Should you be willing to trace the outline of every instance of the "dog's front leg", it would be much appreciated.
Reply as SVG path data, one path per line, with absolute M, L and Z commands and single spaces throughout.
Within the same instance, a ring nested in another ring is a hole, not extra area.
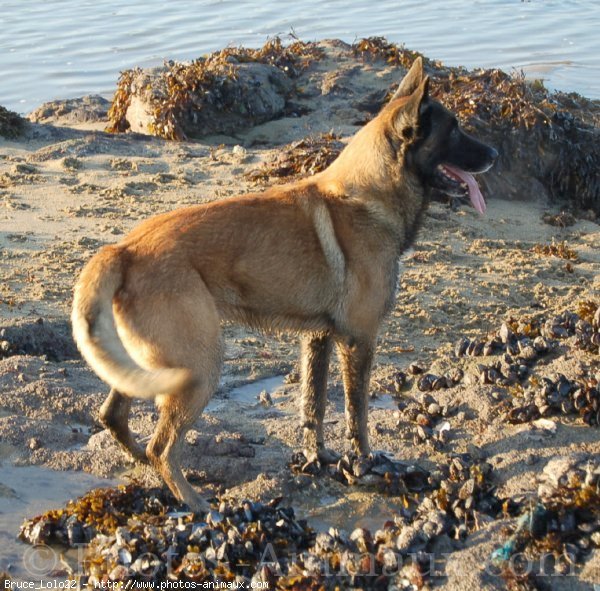
M 374 343 L 367 341 L 360 341 L 352 339 L 345 339 L 337 342 L 345 393 L 345 407 L 347 431 L 347 436 L 350 440 L 354 451 L 359 454 L 365 456 L 371 452 L 368 441 L 368 408 L 369 396 L 368 389 L 374 349 Z
M 327 378 L 329 361 L 332 345 L 332 339 L 329 333 L 308 334 L 302 338 L 301 353 L 301 389 L 302 393 L 301 402 L 301 417 L 303 429 L 305 455 L 310 461 L 318 459 L 326 463 L 333 463 L 340 457 L 325 448 L 324 439 L 323 423 L 327 399 Z

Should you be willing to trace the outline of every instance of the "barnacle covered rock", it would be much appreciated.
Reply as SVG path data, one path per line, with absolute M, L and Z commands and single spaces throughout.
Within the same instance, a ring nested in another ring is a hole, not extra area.
M 0 136 L 4 137 L 8 139 L 13 139 L 19 136 L 25 128 L 26 120 L 16 113 L 7 109 L 0 105 Z
M 137 69 L 122 72 L 108 115 L 110 123 L 107 131 L 118 132 L 129 129 L 170 139 L 180 139 L 198 137 L 219 133 L 229 134 L 240 129 L 274 119 L 283 113 L 287 98 L 293 87 L 291 80 L 309 61 L 320 57 L 320 52 L 313 44 L 297 41 L 285 47 L 279 38 L 274 38 L 257 50 L 242 48 L 227 48 L 188 63 L 167 62 L 163 67 L 145 70 Z

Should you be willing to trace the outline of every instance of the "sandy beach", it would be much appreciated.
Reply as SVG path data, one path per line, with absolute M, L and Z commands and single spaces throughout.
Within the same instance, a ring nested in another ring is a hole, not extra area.
M 0 140 L 0 460 L 10 479 L 0 476 L 0 500 L 7 501 L 0 516 L 26 511 L 21 501 L 35 484 L 35 471 L 18 478 L 20 466 L 59 471 L 64 482 L 79 482 L 79 471 L 113 482 L 158 486 L 161 482 L 150 469 L 133 464 L 98 422 L 97 412 L 108 390 L 79 357 L 70 333 L 69 318 L 73 284 L 82 266 L 102 245 L 117 241 L 140 221 L 161 212 L 254 191 L 262 186 L 251 173 L 276 160 L 293 142 L 333 131 L 343 144 L 367 116 L 357 106 L 361 98 L 386 91 L 404 72 L 403 66 L 347 60 L 340 65 L 330 58 L 315 62 L 302 76 L 308 90 L 294 98 L 295 112 L 230 135 L 215 135 L 192 141 L 170 141 L 137 133 L 108 134 L 103 113 L 87 122 L 72 116 L 51 115 L 42 122 L 30 123 L 20 138 Z M 481 378 L 482 367 L 501 360 L 498 350 L 487 356 L 455 355 L 460 338 L 490 340 L 506 322 L 512 327 L 541 326 L 566 311 L 580 314 L 583 306 L 600 302 L 600 225 L 576 212 L 571 224 L 561 228 L 546 221 L 565 208 L 530 182 L 508 196 L 493 183 L 483 187 L 489 210 L 483 217 L 466 204 L 454 209 L 444 203 L 432 202 L 414 248 L 403 256 L 397 301 L 381 332 L 372 379 L 369 430 L 372 446 L 430 470 L 460 453 L 484 459 L 492 466 L 497 497 L 521 500 L 536 496 L 543 470 L 554 457 L 579 455 L 600 458 L 599 427 L 586 425 L 577 413 L 549 413 L 541 427 L 530 420 L 509 422 L 510 411 L 533 400 L 542 378 L 562 374 L 569 380 L 600 380 L 599 351 L 579 348 L 572 334 L 555 337 L 550 351 L 532 358 L 517 385 L 504 385 Z M 340 483 L 326 475 L 314 477 L 293 472 L 288 465 L 301 444 L 296 410 L 299 394 L 296 337 L 258 334 L 236 326 L 227 326 L 224 372 L 219 391 L 187 437 L 185 465 L 187 475 L 205 497 L 264 500 L 279 496 L 320 529 L 332 526 L 350 531 L 359 526 L 375 530 L 401 510 L 401 500 Z M 486 521 L 463 541 L 446 536 L 450 554 L 444 575 L 426 584 L 445 590 L 506 588 L 504 579 L 487 575 L 481 566 L 508 537 L 503 528 L 515 524 L 515 516 Z M 405 409 L 429 396 L 441 407 L 449 407 L 447 440 L 438 446 L 419 438 Z M 342 381 L 335 358 L 330 378 L 325 440 L 338 452 L 345 453 Z M 548 579 L 551 589 L 588 590 L 600 582 L 600 550 L 594 546 L 576 568 L 576 577 Z M 439 377 L 460 368 L 464 376 L 450 387 L 424 393 L 410 364 Z M 157 415 L 151 403 L 135 402 L 131 426 L 141 439 L 149 437 Z M 7 531 L 5 557 L 0 550 L 0 571 L 11 565 L 13 577 L 25 576 L 17 558 L 23 543 L 14 541 L 18 531 Z M 399 370 L 408 374 L 405 386 L 395 389 L 393 381 Z M 49 495 L 49 509 L 65 503 Z M 270 394 L 271 403 L 258 397 L 264 389 Z

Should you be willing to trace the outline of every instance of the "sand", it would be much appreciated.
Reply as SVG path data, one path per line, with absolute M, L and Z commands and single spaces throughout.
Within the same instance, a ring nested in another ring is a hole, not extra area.
M 140 221 L 153 214 L 256 190 L 243 176 L 263 162 L 276 158 L 284 143 L 332 129 L 346 137 L 357 129 L 342 108 L 343 96 L 327 111 L 315 97 L 312 113 L 299 118 L 288 117 L 227 137 L 208 138 L 197 142 L 169 142 L 145 136 L 104 134 L 104 121 L 33 124 L 19 140 L 0 139 L 0 340 L 7 356 L 0 359 L 0 460 L 3 466 L 36 466 L 62 471 L 65 483 L 81 471 L 123 482 L 135 479 L 144 484 L 160 482 L 151 470 L 132 464 L 98 422 L 97 413 L 108 389 L 81 361 L 72 343 L 68 326 L 73 284 L 80 269 L 101 245 L 115 242 Z M 369 425 L 372 447 L 428 467 L 446 461 L 449 454 L 477 450 L 494 466 L 500 495 L 511 496 L 534 493 L 543 466 L 554 456 L 581 451 L 597 456 L 600 452 L 598 430 L 572 417 L 555 417 L 557 432 L 541 439 L 532 436 L 528 425 L 508 425 L 490 385 L 458 385 L 432 394 L 442 403 L 456 403 L 459 413 L 450 418 L 451 438 L 443 450 L 435 452 L 425 444 L 415 446 L 409 426 L 397 426 L 396 404 L 385 387 L 392 375 L 415 361 L 436 374 L 458 365 L 468 373 L 483 359 L 453 358 L 454 343 L 461 337 L 484 336 L 509 318 L 550 317 L 585 300 L 598 300 L 600 293 L 600 225 L 581 218 L 565 229 L 543 223 L 542 214 L 560 212 L 560 206 L 528 192 L 508 201 L 498 194 L 486 195 L 489 207 L 484 217 L 465 205 L 455 212 L 439 202 L 431 205 L 413 250 L 404 256 L 396 305 L 381 329 L 372 382 L 373 397 Z M 185 463 L 187 475 L 207 497 L 217 493 L 236 498 L 268 498 L 279 494 L 316 523 L 352 529 L 358 524 L 377 527 L 399 507 L 395 500 L 345 487 L 328 478 L 293 477 L 287 464 L 301 443 L 296 413 L 299 387 L 293 376 L 297 369 L 297 337 L 268 336 L 227 325 L 227 350 L 221 386 L 208 410 L 187 436 Z M 487 575 L 481 565 L 504 539 L 499 523 L 492 523 L 454 548 L 444 576 L 435 583 L 442 589 L 503 589 L 500 578 Z M 563 345 L 556 354 L 535 364 L 533 375 L 561 373 L 572 379 L 587 370 L 598 371 L 598 356 Z M 338 365 L 334 359 L 329 381 L 326 438 L 331 448 L 344 452 L 343 399 Z M 133 409 L 132 426 L 141 439 L 149 437 L 157 415 L 152 404 L 138 402 Z M 591 582 L 600 583 L 597 550 L 568 585 L 570 589 L 591 589 Z M 534 253 L 532 247 L 563 240 L 579 255 L 575 262 Z M 272 394 L 273 406 L 263 406 L 255 397 L 264 388 Z M 0 496 L 20 495 L 14 478 Z M 420 395 L 414 382 L 400 395 L 407 399 Z M 319 65 L 330 81 L 344 77 Z M 379 85 L 385 87 L 395 73 L 387 70 Z M 257 382 L 254 390 L 235 390 L 239 386 Z M 364 84 L 375 79 L 365 65 Z M 567 588 L 564 582 L 550 581 L 553 589 Z M 29 485 L 29 475 L 20 484 L 22 493 Z

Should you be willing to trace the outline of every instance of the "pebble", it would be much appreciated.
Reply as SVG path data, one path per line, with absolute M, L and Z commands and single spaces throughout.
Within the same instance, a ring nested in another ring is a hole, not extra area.
M 525 464 L 529 466 L 531 466 L 537 463 L 538 461 L 538 457 L 533 454 L 527 454 L 526 458 L 525 459 Z

